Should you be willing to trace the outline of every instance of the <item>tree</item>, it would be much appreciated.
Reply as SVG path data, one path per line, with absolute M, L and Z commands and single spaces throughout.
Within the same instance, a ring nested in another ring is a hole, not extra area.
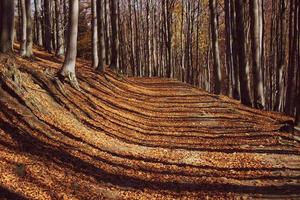
M 250 18 L 251 24 L 250 22 L 251 37 L 252 59 L 253 65 L 252 70 L 253 68 L 253 78 L 254 100 L 254 105 L 256 108 L 263 109 L 265 106 L 265 101 L 263 84 L 262 69 L 262 37 L 263 33 L 262 20 L 262 1 L 260 0 L 251 0 L 249 8 Z
M 101 14 L 99 13 L 97 13 L 97 2 L 96 0 L 92 0 L 92 19 L 92 53 L 93 57 L 92 60 L 92 64 L 93 68 L 99 67 L 98 66 L 99 61 L 98 54 L 98 24 L 97 15 Z M 98 3 L 101 4 L 101 2 Z
M 45 48 L 48 52 L 52 52 L 53 48 L 52 47 L 52 41 L 51 20 L 51 0 L 44 0 L 44 44 L 45 42 L 44 46 Z
M 220 59 L 219 50 L 218 36 L 217 19 L 215 11 L 217 9 L 216 4 L 216 0 L 209 0 L 210 14 L 211 14 L 210 18 L 212 39 L 213 60 L 214 62 L 213 67 L 214 65 L 214 75 L 215 85 L 214 90 L 215 94 L 220 94 L 221 92 L 221 84 L 222 80 L 221 73 Z
M 56 22 L 56 35 L 57 41 L 56 56 L 60 56 L 64 55 L 64 39 L 63 34 L 62 21 L 61 4 L 61 0 L 56 0 L 55 3 Z
M 104 71 L 105 64 L 106 60 L 106 53 L 107 49 L 105 49 L 104 30 L 104 23 L 105 7 L 105 3 L 102 1 L 97 1 L 97 5 L 96 3 L 97 9 L 97 20 L 98 26 L 97 24 L 98 32 L 97 30 L 98 36 L 99 51 L 98 58 L 99 60 L 97 68 L 98 71 Z
M 119 69 L 119 46 L 118 31 L 117 12 L 117 6 L 116 1 L 118 0 L 110 0 L 110 5 L 111 23 L 112 34 L 111 41 L 111 61 L 110 65 L 111 69 L 115 70 Z
M 8 52 L 13 50 L 14 32 L 14 13 L 15 1 L 13 0 L 1 0 L 0 5 L 0 51 L 4 53 Z
M 25 0 L 26 14 L 26 55 L 24 55 L 28 58 L 32 57 L 33 53 L 32 51 L 33 41 L 33 26 L 32 11 L 31 0 Z
M 22 33 L 21 40 L 20 55 L 21 57 L 25 57 L 26 55 L 26 48 L 27 44 L 26 46 L 27 40 L 27 20 L 26 11 L 25 0 L 20 0 L 21 9 L 22 21 Z
M 36 23 L 35 21 L 36 25 L 37 39 L 37 43 L 39 46 L 43 46 L 43 32 L 42 23 L 43 25 L 42 19 L 42 15 L 41 0 L 36 0 L 34 1 L 35 5 L 35 9 Z
M 245 42 L 246 42 L 245 38 L 244 21 L 244 1 L 242 0 L 236 0 L 235 3 L 236 23 L 236 31 L 237 37 L 235 38 L 236 40 L 236 48 L 238 56 L 239 73 L 240 87 L 241 97 L 241 101 L 244 105 L 251 106 L 252 106 L 250 91 L 249 70 L 249 66 L 246 60 L 246 51 Z
M 67 49 L 65 59 L 62 67 L 60 71 L 59 76 L 64 79 L 64 78 L 68 78 L 72 86 L 79 90 L 79 85 L 76 76 L 75 72 L 75 68 L 77 52 L 77 47 L 78 27 L 79 7 L 79 0 L 70 0 L 69 3 L 69 20 Z

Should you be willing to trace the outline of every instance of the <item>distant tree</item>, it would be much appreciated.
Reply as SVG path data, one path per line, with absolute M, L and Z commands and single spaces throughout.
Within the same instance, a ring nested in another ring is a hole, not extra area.
M 70 0 L 69 3 L 69 19 L 67 47 L 65 58 L 63 65 L 60 71 L 59 76 L 64 79 L 66 78 L 70 80 L 71 85 L 77 89 L 79 89 L 79 85 L 76 77 L 75 68 L 77 52 L 77 47 L 78 27 L 79 6 L 79 0 Z

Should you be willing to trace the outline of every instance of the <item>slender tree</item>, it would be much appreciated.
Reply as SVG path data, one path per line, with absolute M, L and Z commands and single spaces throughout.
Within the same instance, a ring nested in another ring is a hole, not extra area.
M 98 67 L 99 60 L 98 55 L 98 25 L 97 14 L 99 15 L 101 13 L 97 13 L 97 1 L 96 0 L 92 0 L 92 52 L 93 57 L 92 60 L 92 67 L 94 68 Z M 101 4 L 101 0 L 100 2 L 98 4 Z M 102 5 L 98 5 L 100 6 Z
M 61 0 L 56 0 L 55 3 L 56 22 L 56 35 L 57 43 L 56 52 L 56 56 L 60 56 L 64 55 L 64 39 L 63 35 L 62 20 L 62 14 L 61 10 L 62 10 L 61 2 L 62 4 Z
M 25 57 L 26 55 L 26 48 L 27 44 L 26 46 L 27 40 L 27 20 L 26 11 L 25 0 L 20 0 L 21 9 L 22 21 L 22 31 L 20 51 L 20 56 Z
M 4 53 L 8 52 L 13 50 L 14 32 L 14 13 L 15 1 L 13 0 L 1 0 L 0 3 L 0 51 Z
M 212 41 L 213 58 L 214 74 L 214 78 L 215 82 L 214 89 L 215 94 L 220 94 L 221 92 L 221 85 L 222 81 L 221 72 L 219 48 L 218 38 L 218 34 L 217 19 L 216 14 L 215 12 L 217 8 L 216 5 L 216 0 L 209 0 L 210 14 L 211 27 Z
M 244 105 L 251 106 L 252 106 L 250 91 L 249 70 L 249 66 L 246 60 L 246 49 L 245 45 L 246 41 L 245 35 L 244 24 L 244 0 L 236 0 L 235 2 L 236 22 L 236 30 L 237 38 L 236 45 L 238 57 L 239 73 L 240 87 L 241 97 L 241 101 Z
M 45 42 L 44 46 L 45 48 L 48 52 L 52 52 L 53 49 L 52 44 L 52 34 L 51 17 L 51 0 L 44 0 L 44 44 Z
M 26 14 L 26 54 L 25 56 L 29 58 L 33 56 L 32 45 L 33 47 L 33 24 L 31 0 L 25 0 Z
M 262 37 L 263 33 L 262 20 L 262 1 L 260 0 L 251 0 L 250 3 L 249 10 L 250 8 L 250 18 L 251 24 L 250 22 L 251 37 L 252 59 L 253 65 L 252 70 L 253 68 L 253 79 L 254 99 L 254 106 L 257 108 L 262 109 L 265 107 L 264 86 L 263 88 L 262 66 Z
M 43 30 L 42 23 L 43 25 L 42 15 L 41 0 L 36 0 L 34 1 L 35 5 L 35 10 L 36 20 L 35 24 L 36 23 L 37 40 L 37 44 L 40 46 L 44 45 L 43 44 Z
M 97 24 L 98 32 L 97 30 L 98 36 L 99 51 L 98 56 L 99 60 L 97 68 L 98 71 L 103 71 L 105 70 L 106 56 L 106 51 L 108 51 L 105 46 L 105 38 L 104 27 L 105 9 L 105 2 L 103 1 L 97 1 L 97 20 L 98 26 Z
M 120 69 L 119 68 L 119 46 L 118 31 L 118 27 L 117 8 L 117 0 L 110 0 L 110 5 L 111 23 L 112 34 L 111 43 L 111 61 L 110 65 L 111 69 L 116 70 Z
M 71 85 L 77 89 L 79 89 L 79 84 L 78 84 L 75 72 L 75 68 L 77 52 L 77 47 L 78 27 L 79 6 L 79 0 L 70 0 L 69 3 L 69 20 L 67 49 L 65 58 L 64 63 L 60 71 L 59 76 L 63 78 L 68 78 L 70 81 Z

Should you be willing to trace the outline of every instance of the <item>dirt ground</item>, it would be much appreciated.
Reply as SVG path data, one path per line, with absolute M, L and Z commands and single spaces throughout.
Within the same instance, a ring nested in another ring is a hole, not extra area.
M 77 75 L 81 91 L 72 88 L 67 82 L 62 84 L 55 76 L 63 61 L 35 48 L 35 60 L 25 60 L 19 57 L 14 58 L 0 55 L 0 199 L 221 199 L 251 199 L 256 198 L 275 199 L 300 199 L 300 134 L 289 131 L 292 119 L 277 113 L 256 110 L 243 106 L 238 102 L 227 97 L 214 95 L 186 84 L 171 79 L 149 78 L 128 78 L 110 71 L 100 74 L 95 73 L 89 62 L 77 59 Z

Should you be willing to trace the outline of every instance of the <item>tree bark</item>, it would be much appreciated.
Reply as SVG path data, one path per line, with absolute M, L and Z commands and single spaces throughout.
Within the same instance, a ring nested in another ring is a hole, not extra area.
M 21 8 L 22 22 L 22 31 L 21 38 L 20 55 L 21 57 L 25 57 L 26 55 L 26 48 L 27 44 L 26 46 L 27 38 L 27 20 L 26 11 L 25 0 L 20 0 L 21 4 Z
M 104 19 L 105 9 L 105 5 L 103 1 L 97 1 L 97 16 L 98 28 L 99 52 L 99 61 L 97 69 L 99 71 L 103 71 L 105 70 L 106 56 L 106 51 L 108 51 L 109 50 L 105 48 L 104 31 Z
M 33 24 L 32 11 L 31 0 L 25 0 L 26 14 L 26 47 L 26 57 L 29 58 L 33 56 L 32 45 L 33 47 Z
M 57 41 L 56 56 L 63 56 L 64 54 L 64 39 L 63 35 L 62 20 L 62 13 L 61 11 L 62 9 L 61 2 L 62 4 L 61 0 L 56 0 L 55 3 L 56 22 L 56 35 Z
M 35 0 L 35 6 L 36 20 L 37 36 L 37 43 L 39 46 L 43 46 L 43 36 L 42 25 L 42 21 L 41 0 Z
M 52 47 L 52 40 L 51 19 L 51 0 L 44 0 L 44 15 L 45 19 L 44 26 L 45 26 L 44 30 L 44 45 L 45 49 L 49 52 L 52 52 L 53 48 Z
M 253 73 L 253 78 L 254 100 L 254 105 L 256 108 L 263 109 L 265 106 L 265 101 L 263 84 L 262 69 L 262 36 L 263 32 L 262 21 L 262 4 L 261 0 L 251 0 L 249 8 L 250 18 L 251 24 L 250 22 L 251 37 L 252 59 L 253 65 L 252 69 Z
M 77 52 L 77 47 L 78 27 L 79 6 L 79 0 L 70 0 L 69 3 L 69 26 L 67 48 L 66 54 L 65 58 L 64 63 L 60 72 L 60 76 L 65 77 L 69 79 L 73 87 L 74 87 L 79 90 L 79 87 L 76 76 L 75 72 L 75 68 Z
M 11 50 L 11 53 L 13 49 L 14 33 L 14 11 L 15 1 L 13 0 L 1 0 L 0 5 L 0 12 L 1 10 L 0 19 L 0 51 L 4 53 L 10 52 Z
M 246 57 L 245 37 L 244 22 L 244 1 L 242 0 L 236 0 L 235 2 L 236 22 L 236 30 L 237 38 L 236 36 L 237 41 L 236 41 L 238 57 L 239 71 L 240 88 L 241 96 L 241 100 L 242 104 L 249 106 L 252 106 L 252 104 L 250 92 L 249 69 L 248 62 L 247 64 Z
M 110 4 L 111 22 L 112 33 L 111 46 L 111 63 L 110 65 L 111 69 L 115 70 L 119 69 L 119 47 L 118 32 L 117 13 L 117 6 L 116 1 L 118 0 L 110 0 Z
M 92 35 L 92 66 L 93 68 L 97 68 L 99 63 L 98 50 L 98 22 L 97 15 L 101 14 L 98 12 L 97 14 L 97 4 L 97 0 L 92 0 Z M 100 2 L 99 1 L 98 4 L 101 4 L 101 0 Z M 102 5 L 98 5 L 100 6 Z
M 217 19 L 215 11 L 217 9 L 216 6 L 216 0 L 209 0 L 210 14 L 211 14 L 210 18 L 211 24 L 212 44 L 213 56 L 214 65 L 213 63 L 214 69 L 214 81 L 215 79 L 214 92 L 216 94 L 221 94 L 222 87 L 221 89 L 222 81 L 222 79 L 220 61 L 219 47 L 218 38 L 218 34 Z

